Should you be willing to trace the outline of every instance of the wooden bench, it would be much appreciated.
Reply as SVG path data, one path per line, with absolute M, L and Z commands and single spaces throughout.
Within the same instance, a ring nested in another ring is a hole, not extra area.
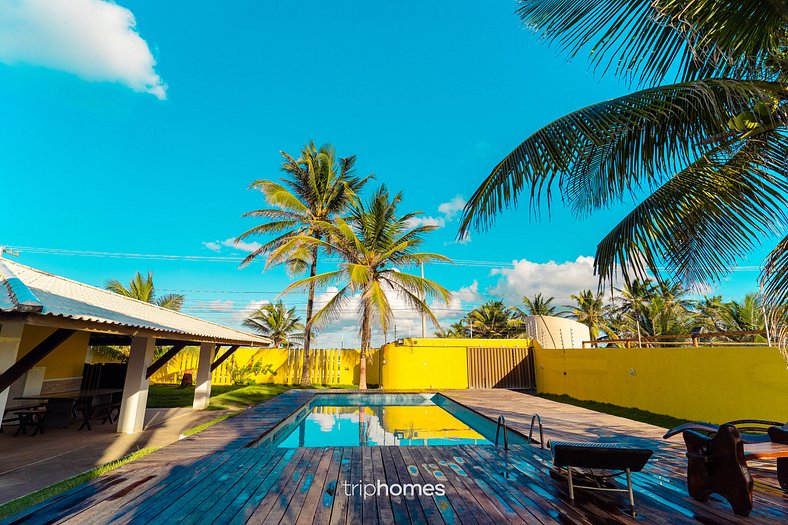
M 38 410 L 45 406 L 45 404 L 36 404 L 24 405 L 7 408 L 4 411 L 2 421 L 0 421 L 0 433 L 4 432 L 3 427 L 7 425 L 14 425 L 20 427 L 21 425 L 21 419 L 18 413 L 24 411 Z M 19 427 L 18 429 L 16 435 L 19 433 Z
M 688 465 L 687 476 L 688 491 L 691 497 L 699 501 L 706 501 L 713 492 L 724 497 L 730 504 L 735 513 L 742 516 L 748 516 L 752 509 L 753 480 L 746 461 L 769 459 L 776 459 L 779 484 L 784 490 L 788 490 L 788 429 L 773 427 L 769 429 L 770 442 L 745 444 L 738 429 L 734 425 L 726 424 L 719 427 L 716 433 L 710 436 L 695 430 L 684 430 L 683 435 L 687 450 Z
M 46 410 L 39 408 L 38 409 L 18 410 L 14 411 L 18 418 L 18 429 L 14 435 L 17 436 L 21 433 L 26 435 L 28 426 L 33 428 L 32 437 L 39 433 L 44 434 L 44 422 L 46 415 Z
M 83 420 L 81 426 L 77 429 L 80 431 L 86 428 L 88 430 L 92 430 L 90 423 L 96 413 L 103 414 L 102 425 L 108 422 L 113 424 L 115 421 L 113 414 L 120 412 L 120 402 L 106 402 L 108 403 L 96 404 L 87 404 L 79 406 L 78 409 L 82 416 Z
M 642 471 L 654 451 L 648 449 L 625 447 L 612 443 L 592 443 L 551 441 L 550 446 L 553 456 L 554 466 L 560 469 L 565 469 L 568 482 L 570 501 L 574 501 L 574 492 L 576 488 L 582 489 L 618 492 L 627 492 L 629 496 L 630 510 L 632 516 L 636 516 L 634 494 L 630 473 Z M 620 475 L 626 475 L 627 489 L 622 489 L 602 485 L 602 481 Z M 591 480 L 595 485 L 577 485 L 574 480 L 573 469 L 588 469 L 580 475 Z M 603 474 L 595 473 L 589 469 L 597 469 L 609 472 Z M 612 473 L 608 471 L 618 471 Z

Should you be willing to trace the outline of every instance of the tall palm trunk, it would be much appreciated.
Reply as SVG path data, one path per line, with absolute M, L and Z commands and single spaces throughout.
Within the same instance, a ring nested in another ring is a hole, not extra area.
M 367 389 L 366 373 L 367 355 L 371 345 L 371 328 L 370 311 L 367 306 L 363 307 L 362 319 L 361 340 L 360 361 L 359 368 L 360 372 L 359 381 L 359 389 L 363 390 Z
M 304 346 L 303 365 L 300 383 L 301 386 L 309 386 L 311 383 L 311 355 L 310 351 L 311 339 L 311 322 L 313 315 L 314 303 L 315 285 L 312 281 L 309 286 L 306 313 L 306 318 L 304 336 Z M 310 277 L 315 277 L 317 273 L 318 251 L 317 247 L 312 248 L 312 258 L 310 272 Z

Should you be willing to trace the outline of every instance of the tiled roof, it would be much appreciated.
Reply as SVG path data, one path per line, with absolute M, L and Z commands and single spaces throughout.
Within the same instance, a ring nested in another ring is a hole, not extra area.
M 270 342 L 267 338 L 227 327 L 98 288 L 34 269 L 0 257 L 0 313 L 25 313 L 35 315 L 59 317 L 107 325 L 109 330 L 112 326 L 150 330 L 161 333 L 161 337 L 174 336 L 193 336 L 218 342 L 264 346 Z

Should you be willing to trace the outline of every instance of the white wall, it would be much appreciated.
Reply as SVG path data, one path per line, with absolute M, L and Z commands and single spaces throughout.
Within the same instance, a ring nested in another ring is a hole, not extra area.
M 524 320 L 526 332 L 529 337 L 536 340 L 542 348 L 557 349 L 582 348 L 582 342 L 591 340 L 589 328 L 585 325 L 573 320 L 551 316 L 527 316 Z

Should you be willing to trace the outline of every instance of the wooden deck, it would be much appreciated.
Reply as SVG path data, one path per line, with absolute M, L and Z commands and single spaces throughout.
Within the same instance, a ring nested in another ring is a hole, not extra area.
M 298 408 L 314 394 L 304 391 L 292 391 L 245 413 L 64 494 L 1 523 L 63 523 L 86 524 L 115 523 L 364 523 L 459 523 L 482 524 L 516 523 L 609 524 L 653 523 L 754 524 L 788 522 L 788 495 L 780 491 L 767 469 L 757 471 L 755 508 L 751 518 L 738 518 L 720 498 L 701 504 L 687 497 L 683 476 L 684 461 L 679 445 L 659 439 L 661 429 L 508 391 L 446 392 L 450 396 L 484 414 L 503 412 L 514 429 L 529 424 L 532 412 L 541 413 L 547 438 L 620 441 L 628 439 L 640 446 L 646 444 L 658 451 L 646 471 L 634 477 L 638 515 L 634 520 L 628 514 L 625 494 L 578 491 L 576 504 L 570 505 L 565 484 L 549 477 L 550 453 L 533 446 L 513 446 L 508 452 L 489 446 L 407 447 L 366 447 L 275 449 L 243 446 Z M 388 484 L 426 483 L 446 485 L 446 496 L 399 496 L 389 494 L 366 498 L 346 495 L 346 484 L 384 482 Z

